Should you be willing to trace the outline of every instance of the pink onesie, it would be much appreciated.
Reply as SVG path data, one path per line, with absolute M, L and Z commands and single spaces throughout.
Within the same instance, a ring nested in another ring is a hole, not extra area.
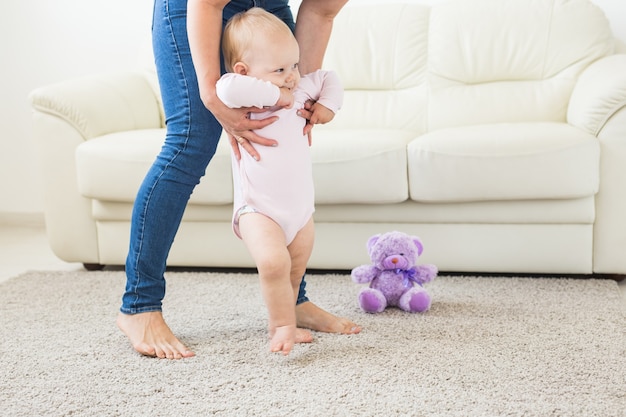
M 241 147 L 241 161 L 232 156 L 234 194 L 233 230 L 239 238 L 238 219 L 244 213 L 257 212 L 267 216 L 276 222 L 284 231 L 287 245 L 291 243 L 297 234 L 307 223 L 314 211 L 314 192 L 311 156 L 307 136 L 302 133 L 307 120 L 296 114 L 297 110 L 303 108 L 305 102 L 311 98 L 336 113 L 342 104 L 343 90 L 339 78 L 334 72 L 320 70 L 302 77 L 294 92 L 294 105 L 289 109 L 273 107 L 280 96 L 279 88 L 271 83 L 247 76 L 231 73 L 224 74 L 218 82 L 216 91 L 219 98 L 230 108 L 249 107 L 266 107 L 269 111 L 260 113 L 250 113 L 250 118 L 257 119 L 278 116 L 279 120 L 262 129 L 256 130 L 257 135 L 279 141 L 276 147 L 254 145 L 260 156 L 259 162 L 255 160 Z

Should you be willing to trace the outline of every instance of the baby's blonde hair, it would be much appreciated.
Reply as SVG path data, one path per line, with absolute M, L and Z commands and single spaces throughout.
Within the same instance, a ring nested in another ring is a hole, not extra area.
M 222 51 L 224 58 L 225 67 L 228 72 L 233 72 L 233 66 L 238 62 L 243 61 L 243 56 L 246 51 L 253 47 L 255 38 L 259 38 L 259 33 L 264 34 L 285 34 L 290 36 L 294 36 L 287 24 L 274 15 L 259 7 L 253 7 L 253 8 L 235 15 L 229 20 L 225 27 L 222 37 Z

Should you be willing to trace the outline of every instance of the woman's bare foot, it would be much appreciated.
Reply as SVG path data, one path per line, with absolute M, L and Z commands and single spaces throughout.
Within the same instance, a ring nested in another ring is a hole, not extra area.
M 297 327 L 306 328 L 317 331 L 330 333 L 353 334 L 357 334 L 362 330 L 360 326 L 345 318 L 338 317 L 322 309 L 310 301 L 296 305 L 296 309 Z
M 180 359 L 195 356 L 195 354 L 179 341 L 174 335 L 164 320 L 161 311 L 156 311 L 129 315 L 119 313 L 116 322 L 118 326 L 129 339 L 134 349 L 142 355 L 161 358 L 174 359 Z

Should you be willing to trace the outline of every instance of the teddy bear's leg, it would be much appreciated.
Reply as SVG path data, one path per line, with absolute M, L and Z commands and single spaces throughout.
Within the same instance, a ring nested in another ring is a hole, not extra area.
M 358 297 L 360 306 L 365 312 L 372 313 L 379 313 L 386 309 L 387 303 L 385 296 L 378 290 L 368 287 L 361 290 Z
M 423 312 L 427 311 L 430 307 L 431 303 L 431 298 L 427 291 L 421 287 L 413 287 L 401 296 L 398 305 L 402 310 L 410 312 Z

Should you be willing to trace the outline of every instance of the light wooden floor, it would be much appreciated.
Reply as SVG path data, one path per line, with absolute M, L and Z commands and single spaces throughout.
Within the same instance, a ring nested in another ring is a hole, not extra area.
M 49 247 L 42 219 L 30 217 L 0 216 L 0 282 L 16 276 L 28 271 L 37 270 L 43 271 L 56 270 L 74 270 L 83 268 L 81 264 L 66 263 L 55 256 Z
M 43 220 L 32 216 L 20 217 L 2 215 L 0 219 L 0 282 L 19 275 L 28 271 L 38 270 L 42 271 L 59 270 L 73 270 L 82 269 L 82 265 L 77 263 L 67 263 L 57 258 L 48 246 Z M 619 283 L 623 298 L 626 305 L 626 279 Z

